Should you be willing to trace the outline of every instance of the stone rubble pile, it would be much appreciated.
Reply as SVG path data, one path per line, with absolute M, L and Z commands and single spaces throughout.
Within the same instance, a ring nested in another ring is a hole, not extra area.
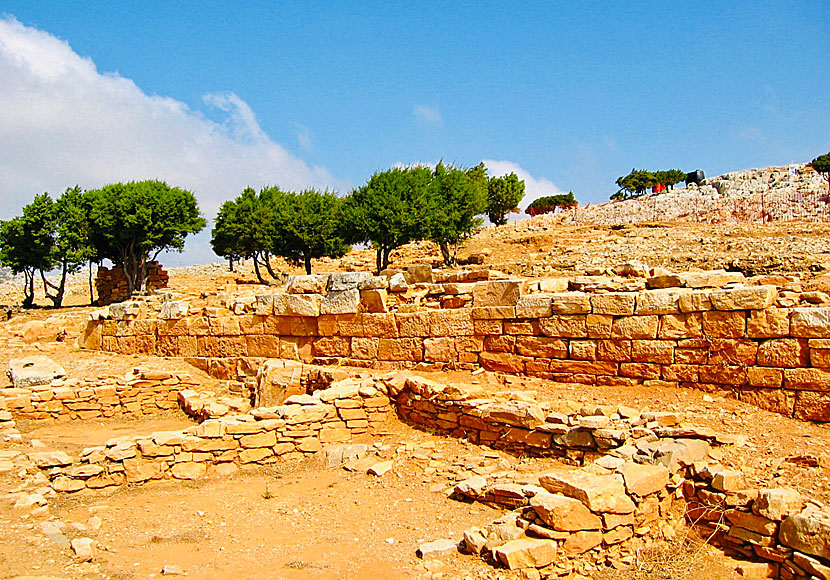
M 830 212 L 827 206 L 827 182 L 807 164 L 799 164 L 788 167 L 775 167 L 730 173 L 704 180 L 701 184 L 677 188 L 658 194 L 647 194 L 637 198 L 582 207 L 572 211 L 565 211 L 536 218 L 540 223 L 569 223 L 610 225 L 628 223 L 663 221 L 688 221 L 708 223 L 736 223 L 804 220 L 830 222 Z

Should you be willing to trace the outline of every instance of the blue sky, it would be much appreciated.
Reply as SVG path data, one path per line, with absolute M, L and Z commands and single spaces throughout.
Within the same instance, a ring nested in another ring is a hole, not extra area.
M 633 168 L 705 169 L 707 175 L 808 160 L 830 150 L 830 74 L 828 70 L 830 2 L 508 2 L 197 2 L 28 2 L 0 1 L 0 219 L 12 216 L 36 193 L 46 190 L 56 194 L 76 182 L 86 189 L 128 179 L 161 178 L 196 192 L 207 217 L 245 186 L 329 187 L 343 192 L 396 163 L 448 161 L 467 167 L 486 159 L 493 174 L 514 170 L 528 181 L 529 196 L 572 190 L 581 202 L 600 203 L 616 190 L 613 181 Z M 198 259 L 192 252 L 171 262 Z

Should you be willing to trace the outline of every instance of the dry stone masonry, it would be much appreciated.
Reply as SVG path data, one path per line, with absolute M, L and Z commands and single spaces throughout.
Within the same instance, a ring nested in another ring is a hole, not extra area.
M 584 276 L 571 279 L 499 279 L 499 273 L 481 270 L 434 274 L 428 266 L 379 278 L 363 272 L 291 277 L 284 293 L 248 294 L 233 291 L 199 298 L 177 299 L 170 295 L 114 305 L 95 314 L 82 335 L 83 348 L 183 357 L 218 378 L 251 383 L 258 361 L 272 358 L 380 369 L 477 369 L 528 375 L 562 382 L 617 386 L 655 385 L 689 387 L 729 394 L 751 404 L 803 420 L 830 421 L 830 307 L 818 293 L 800 292 L 796 278 L 770 275 L 747 280 L 739 273 L 718 271 L 679 273 L 663 272 L 650 276 L 635 264 L 613 276 Z
M 118 266 L 111 268 L 100 266 L 98 270 L 95 282 L 99 305 L 104 306 L 123 300 L 129 296 L 127 280 L 122 268 Z M 157 261 L 149 261 L 147 265 L 147 277 L 146 286 L 149 291 L 167 287 L 169 280 L 168 274 Z

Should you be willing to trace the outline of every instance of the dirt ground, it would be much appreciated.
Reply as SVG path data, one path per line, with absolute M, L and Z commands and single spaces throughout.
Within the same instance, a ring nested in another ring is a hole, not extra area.
M 49 499 L 48 510 L 37 513 L 13 509 L 6 495 L 23 489 L 15 472 L 0 474 L 0 579 L 22 576 L 95 579 L 141 579 L 162 576 L 162 567 L 177 567 L 191 577 L 213 579 L 269 578 L 293 580 L 303 578 L 372 580 L 384 578 L 511 579 L 519 575 L 491 567 L 473 557 L 458 556 L 426 565 L 414 555 L 419 542 L 448 537 L 458 539 L 466 528 L 492 521 L 499 512 L 485 506 L 448 500 L 447 491 L 456 480 L 479 470 L 543 471 L 550 461 L 514 457 L 391 422 L 386 433 L 374 439 L 380 455 L 395 460 L 395 468 L 381 478 L 324 465 L 318 460 L 245 470 L 226 478 L 183 483 L 171 481 Z M 517 274 L 583 274 L 587 268 L 634 260 L 679 271 L 723 267 L 743 269 L 747 274 L 777 272 L 801 275 L 805 288 L 830 289 L 829 225 L 787 224 L 754 226 L 648 225 L 615 227 L 547 226 L 542 219 L 490 230 L 473 238 L 461 254 L 486 253 L 488 266 Z M 556 384 L 541 380 L 457 372 L 435 377 L 447 381 L 488 381 L 496 388 L 535 390 L 541 400 L 568 399 L 583 403 L 623 404 L 643 410 L 680 410 L 697 424 L 746 437 L 746 445 L 721 448 L 724 464 L 742 469 L 750 486 L 790 486 L 822 501 L 830 501 L 830 426 L 800 422 L 754 408 L 718 394 L 679 389 L 608 388 Z M 120 376 L 141 365 L 188 372 L 199 380 L 203 389 L 218 390 L 222 386 L 181 360 L 80 351 L 74 342 L 89 311 L 85 277 L 80 275 L 64 310 L 40 309 L 17 314 L 0 325 L 0 366 L 17 357 L 43 353 L 65 367 L 71 377 Z M 0 443 L 0 447 L 32 448 L 32 439 L 72 454 L 116 436 L 183 428 L 193 423 L 178 412 L 146 419 L 44 424 L 21 422 L 22 444 Z M 185 294 L 215 290 L 230 279 L 223 266 L 182 268 L 171 272 L 171 289 Z M 368 249 L 314 266 L 321 271 L 372 268 L 375 255 Z M 694 554 L 711 577 L 734 578 L 731 562 L 705 546 Z M 48 321 L 67 330 L 61 341 L 26 341 L 23 335 L 27 321 Z M 101 544 L 95 564 L 74 562 L 66 539 L 91 536 Z M 437 249 L 423 242 L 395 252 L 393 266 L 438 260 Z M 20 302 L 19 290 L 7 284 L 0 287 L 0 303 Z M 45 534 L 43 522 L 64 522 L 61 537 Z M 101 520 L 100 531 L 90 526 L 93 515 Z M 46 482 L 40 480 L 26 489 L 43 488 Z M 625 580 L 662 576 L 630 575 Z

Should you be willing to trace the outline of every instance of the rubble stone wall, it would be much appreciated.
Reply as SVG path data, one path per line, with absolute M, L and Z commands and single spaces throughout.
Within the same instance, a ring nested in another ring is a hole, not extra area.
M 98 270 L 95 282 L 99 305 L 104 306 L 128 298 L 128 288 L 127 279 L 121 267 L 117 266 L 110 269 L 102 266 Z M 147 289 L 157 289 L 167 287 L 169 280 L 168 274 L 157 261 L 149 261 L 147 265 Z
M 611 386 L 656 385 L 690 387 L 730 394 L 756 406 L 804 420 L 830 421 L 830 306 L 802 306 L 770 285 L 717 288 L 672 288 L 624 292 L 525 292 L 525 280 L 492 280 L 466 284 L 443 284 L 436 291 L 457 299 L 455 308 L 398 307 L 397 311 L 368 312 L 387 290 L 352 290 L 259 296 L 249 310 L 207 307 L 191 313 L 184 302 L 163 303 L 160 313 L 122 314 L 120 319 L 110 319 L 104 314 L 89 322 L 82 339 L 82 347 L 117 352 L 187 357 L 220 378 L 235 379 L 237 361 L 250 358 L 280 358 L 381 369 L 418 368 L 478 368 L 560 381 Z
M 140 370 L 128 377 L 85 380 L 81 381 L 59 380 L 49 384 L 18 388 L 0 389 L 0 421 L 25 420 L 56 420 L 60 421 L 81 420 L 128 415 L 148 415 L 178 408 L 177 393 L 182 389 L 195 384 L 189 375 L 155 370 Z

